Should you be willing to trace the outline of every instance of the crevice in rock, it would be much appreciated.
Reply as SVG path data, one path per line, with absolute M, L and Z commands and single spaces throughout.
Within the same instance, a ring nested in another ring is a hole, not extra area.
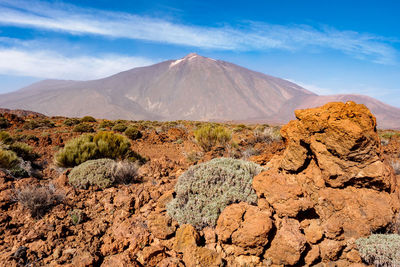
M 306 256 L 311 249 L 311 247 L 307 242 L 305 245 L 305 248 L 300 257 L 300 260 L 295 264 L 290 266 L 296 267 L 305 266 L 306 266 L 305 259 Z
M 299 211 L 295 218 L 297 220 L 301 222 L 302 221 L 306 219 L 319 219 L 320 217 L 314 208 L 310 208 L 308 209 Z
M 343 189 L 349 186 L 353 186 L 357 188 L 367 188 L 380 191 L 384 191 L 390 193 L 390 187 L 387 186 L 384 182 L 380 181 L 376 181 L 375 178 L 371 177 L 365 177 L 359 178 L 355 177 L 343 183 L 343 186 L 337 188 Z

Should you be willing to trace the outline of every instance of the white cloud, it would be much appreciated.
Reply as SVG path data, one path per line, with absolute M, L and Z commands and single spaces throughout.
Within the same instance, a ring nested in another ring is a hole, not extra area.
M 37 1 L 15 0 L 0 0 L 0 24 L 21 26 L 44 29 L 82 35 L 97 35 L 114 38 L 122 38 L 135 39 L 210 49 L 233 50 L 264 50 L 273 49 L 298 50 L 313 46 L 338 50 L 350 56 L 383 64 L 392 64 L 396 61 L 397 50 L 390 44 L 390 40 L 377 36 L 350 31 L 341 31 L 327 27 L 319 29 L 303 25 L 297 25 L 285 26 L 251 22 L 233 28 L 228 26 L 220 27 L 204 27 L 174 23 L 170 21 L 117 12 L 109 12 L 93 9 L 84 9 L 61 3 L 53 4 Z
M 34 51 L 18 49 L 8 49 L 0 48 L 0 74 L 22 76 L 28 76 L 42 78 L 65 79 L 85 80 L 101 78 L 114 74 L 118 72 L 133 68 L 152 64 L 152 60 L 138 57 L 126 57 L 119 55 L 108 55 L 97 57 L 84 56 L 72 57 L 67 57 L 52 51 Z

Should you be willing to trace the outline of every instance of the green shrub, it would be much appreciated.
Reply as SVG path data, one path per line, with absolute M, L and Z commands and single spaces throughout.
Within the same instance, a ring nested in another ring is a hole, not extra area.
M 133 181 L 137 179 L 137 165 L 133 163 L 127 162 L 116 162 L 110 159 L 97 159 L 95 160 L 90 160 L 83 163 L 78 166 L 74 167 L 68 175 L 69 183 L 74 186 L 80 188 L 86 189 L 90 186 L 95 186 L 99 188 L 104 188 L 109 187 L 114 184 L 121 183 L 127 183 Z
M 225 128 L 221 126 L 204 125 L 195 131 L 194 133 L 196 141 L 204 151 L 210 151 L 213 147 L 217 145 L 224 146 L 231 140 L 231 133 Z
M 113 131 L 124 132 L 127 128 L 128 127 L 124 124 L 120 123 L 118 124 L 117 124 L 114 126 L 112 128 Z
M 130 143 L 128 139 L 122 135 L 111 132 L 99 132 L 94 136 L 89 134 L 80 136 L 80 137 L 73 139 L 66 143 L 65 147 L 55 155 L 56 164 L 63 167 L 74 167 L 88 160 L 103 158 L 120 159 L 127 159 L 131 161 L 136 161 L 145 162 L 145 159 L 130 149 Z
M 67 142 L 62 150 L 57 153 L 55 157 L 57 165 L 65 167 L 73 167 L 82 163 L 88 160 L 96 158 L 96 155 L 98 151 L 96 146 L 93 142 L 93 135 L 83 135 Z
M 115 124 L 113 121 L 105 120 L 104 120 L 99 124 L 99 128 L 112 128 Z
M 6 144 L 10 144 L 14 141 L 13 139 L 8 132 L 4 131 L 0 131 L 0 143 Z
M 10 125 L 7 119 L 3 118 L 5 117 L 0 116 L 0 129 L 4 129 L 9 127 Z
M 19 161 L 17 156 L 15 152 L 7 150 L 0 148 L 0 168 L 10 169 L 15 168 L 18 164 Z
M 25 160 L 30 161 L 37 159 L 39 156 L 39 155 L 33 152 L 33 148 L 30 146 L 24 143 L 20 142 L 14 142 L 16 143 L 12 143 L 9 147 L 10 150 L 14 151 L 17 155 Z
M 209 226 L 214 227 L 219 216 L 226 206 L 238 202 L 247 202 L 253 205 L 257 200 L 257 196 L 252 187 L 252 181 L 254 176 L 261 172 L 264 169 L 255 163 L 229 158 L 217 158 L 205 163 L 193 166 L 180 176 L 175 187 L 176 196 L 167 206 L 167 213 L 181 224 L 191 224 L 199 229 Z
M 18 134 L 14 136 L 14 139 L 17 141 L 31 141 L 38 142 L 39 140 L 40 139 L 36 136 L 31 134 L 25 135 L 27 134 Z
M 64 122 L 63 121 L 64 125 L 68 126 L 72 126 L 76 125 L 80 123 L 80 120 L 76 118 L 70 118 L 66 119 Z
M 132 140 L 136 140 L 142 137 L 142 133 L 138 130 L 138 128 L 133 126 L 129 126 L 125 131 L 124 134 L 129 138 Z
M 373 234 L 368 237 L 364 238 L 359 238 L 356 242 L 361 258 L 369 264 L 373 264 L 376 266 L 400 266 L 400 235 L 394 234 Z
M 55 127 L 55 123 L 47 119 L 39 119 L 37 120 L 29 120 L 24 122 L 23 128 L 26 129 L 32 130 L 38 128 L 51 128 Z
M 236 126 L 233 130 L 233 132 L 242 132 L 243 130 L 247 130 L 251 129 L 251 128 L 243 124 L 240 124 Z
M 79 120 L 82 122 L 96 122 L 96 119 L 94 117 L 90 116 L 85 116 Z
M 75 132 L 79 132 L 82 133 L 87 132 L 85 133 L 90 132 L 94 132 L 94 128 L 90 125 L 86 123 L 81 123 L 77 125 L 73 128 L 74 133 Z

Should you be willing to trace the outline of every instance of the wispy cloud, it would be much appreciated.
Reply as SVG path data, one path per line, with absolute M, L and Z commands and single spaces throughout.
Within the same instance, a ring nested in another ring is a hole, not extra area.
M 50 4 L 38 1 L 12 0 L 0 0 L 0 24 L 11 25 L 43 29 L 81 35 L 96 35 L 114 38 L 124 38 L 150 41 L 209 49 L 232 50 L 259 50 L 280 49 L 294 51 L 312 46 L 337 50 L 354 57 L 382 64 L 392 64 L 396 62 L 397 52 L 389 40 L 379 36 L 351 31 L 341 31 L 329 27 L 315 28 L 304 25 L 298 25 L 284 26 L 253 22 L 249 22 L 239 25 L 219 27 L 204 27 L 175 23 L 171 21 L 117 12 L 109 12 L 93 9 L 82 9 L 75 6 L 64 4 Z
M 53 51 L 35 51 L 19 49 L 0 48 L 0 74 L 23 76 L 28 76 L 42 78 L 67 79 L 86 80 L 91 79 L 102 78 L 130 68 L 139 67 L 153 63 L 151 60 L 138 57 L 129 57 L 118 55 L 107 55 L 95 57 L 87 56 L 67 57 Z

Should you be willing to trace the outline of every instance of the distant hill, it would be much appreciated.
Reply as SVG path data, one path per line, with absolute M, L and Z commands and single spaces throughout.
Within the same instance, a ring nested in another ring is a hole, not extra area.
M 376 115 L 379 128 L 400 128 L 400 109 L 385 104 L 370 97 L 357 95 L 343 95 L 319 96 L 291 82 L 275 77 L 249 70 L 234 64 L 205 57 L 192 53 L 181 59 L 162 62 L 154 65 L 128 70 L 103 79 L 86 81 L 46 80 L 38 82 L 14 92 L 0 95 L 0 107 L 6 108 L 32 110 L 48 115 L 59 115 L 73 117 L 79 117 L 90 115 L 98 118 L 144 120 L 222 120 L 259 121 L 285 123 L 290 119 L 294 118 L 293 111 L 297 109 L 318 106 L 331 101 L 344 101 L 353 100 L 358 103 L 363 103 Z

